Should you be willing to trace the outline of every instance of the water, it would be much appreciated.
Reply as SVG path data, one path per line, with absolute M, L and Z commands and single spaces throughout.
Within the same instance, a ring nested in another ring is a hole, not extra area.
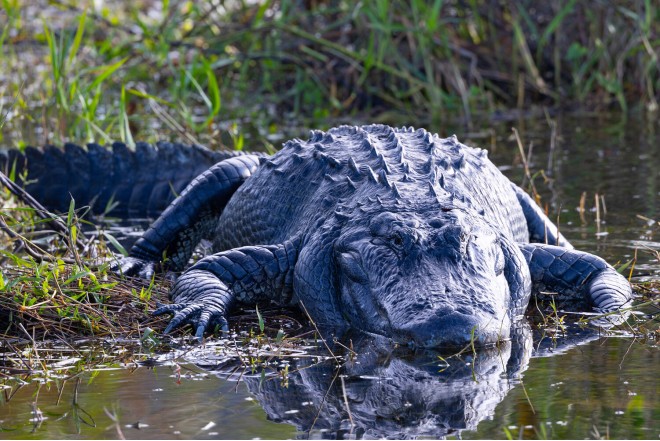
M 612 439 L 657 439 L 660 434 L 660 403 L 658 399 L 658 370 L 660 355 L 657 344 L 647 344 L 629 339 L 610 338 L 597 340 L 557 356 L 533 359 L 528 370 L 523 374 L 523 387 L 514 388 L 496 410 L 491 420 L 482 421 L 476 432 L 463 432 L 463 438 L 480 438 L 500 437 L 505 426 L 517 439 L 521 430 L 525 438 L 581 439 L 606 437 Z
M 332 359 L 319 363 L 312 357 L 289 358 L 289 376 L 276 375 L 277 365 L 264 372 L 241 372 L 212 346 L 191 357 L 160 360 L 165 363 L 152 368 L 102 370 L 39 386 L 37 382 L 5 390 L 0 412 L 1 438 L 199 438 L 392 437 L 507 438 L 658 438 L 660 434 L 660 407 L 658 401 L 658 369 L 660 358 L 657 338 L 634 338 L 626 332 L 607 338 L 570 329 L 568 341 L 541 339 L 522 326 L 511 343 L 489 353 L 466 354 L 443 361 L 433 354 L 392 354 L 355 342 L 360 356 L 337 371 Z M 634 280 L 660 280 L 660 224 L 660 163 L 659 122 L 655 119 L 622 121 L 620 116 L 557 117 L 556 147 L 550 150 L 552 131 L 545 121 L 498 124 L 492 132 L 468 133 L 457 128 L 440 134 L 458 133 L 459 138 L 490 149 L 490 157 L 516 182 L 522 182 L 523 172 L 509 127 L 518 127 L 526 150 L 532 142 L 531 173 L 544 169 L 551 182 L 538 175 L 534 182 L 554 217 L 559 209 L 561 230 L 578 249 L 595 253 L 613 263 L 630 261 L 636 254 Z M 596 223 L 594 194 L 603 196 L 599 203 L 601 224 Z M 658 328 L 657 321 L 645 324 L 651 337 Z M 584 191 L 586 213 L 577 211 Z M 35 421 L 37 407 L 45 419 Z M 189 362 L 204 360 L 202 368 Z
M 252 438 L 261 434 L 276 438 L 291 438 L 295 432 L 291 427 L 267 421 L 264 411 L 250 396 L 243 386 L 236 389 L 235 385 L 204 373 L 194 366 L 182 365 L 181 379 L 177 380 L 174 366 L 162 366 L 154 368 L 103 370 L 94 376 L 90 373 L 83 375 L 78 384 L 75 379 L 59 385 L 52 384 L 48 387 L 27 386 L 17 392 L 8 404 L 2 405 L 0 416 L 3 439 L 90 439 L 121 438 L 120 432 L 127 438 L 159 439 L 166 438 Z M 36 403 L 43 416 L 43 421 L 35 421 L 32 403 Z M 114 424 L 107 412 L 117 415 L 120 424 Z
M 593 438 L 598 434 L 612 438 L 658 438 L 660 411 L 657 391 L 657 370 L 660 354 L 656 345 L 625 338 L 598 338 L 560 354 L 537 353 L 530 359 L 532 348 L 524 338 L 513 349 L 510 344 L 490 353 L 468 354 L 444 362 L 430 354 L 418 354 L 414 357 L 396 355 L 386 358 L 360 359 L 337 371 L 334 363 L 303 359 L 292 360 L 287 389 L 282 386 L 282 377 L 270 373 L 262 378 L 259 371 L 235 371 L 227 362 L 200 367 L 190 364 L 171 364 L 150 368 L 102 370 L 47 386 L 32 384 L 21 387 L 1 409 L 2 437 L 8 439 L 155 438 L 276 438 L 344 436 L 397 437 L 420 435 L 429 437 L 504 438 L 507 429 L 515 438 Z M 213 358 L 213 348 L 207 350 L 207 362 Z M 35 418 L 34 408 L 38 408 L 43 420 Z M 343 398 L 349 402 L 350 418 Z

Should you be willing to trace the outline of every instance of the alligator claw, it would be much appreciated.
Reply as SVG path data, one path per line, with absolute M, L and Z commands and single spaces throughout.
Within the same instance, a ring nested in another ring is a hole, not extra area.
M 115 261 L 110 265 L 109 269 L 118 274 L 125 276 L 137 276 L 146 279 L 151 279 L 155 272 L 156 262 L 128 256 L 129 257 L 123 257 Z
M 177 281 L 179 275 L 177 272 L 171 271 L 166 271 L 164 274 L 164 278 L 169 281 L 172 282 L 176 282 L 176 279 Z
M 203 306 L 198 304 L 194 304 L 185 306 L 185 305 L 179 310 L 174 313 L 174 316 L 166 328 L 164 333 L 168 334 L 173 330 L 196 315 L 202 310 Z M 171 311 L 174 312 L 174 310 Z
M 167 313 L 171 313 L 173 314 L 183 309 L 187 305 L 183 304 L 165 304 L 157 303 L 157 308 L 152 314 L 157 316 L 158 315 L 162 315 Z
M 171 294 L 176 303 L 165 305 L 160 305 L 152 314 L 159 315 L 168 313 L 175 314 L 163 333 L 169 333 L 176 328 L 187 323 L 192 325 L 195 329 L 195 337 L 201 340 L 206 329 L 218 324 L 223 332 L 228 332 L 228 322 L 225 316 L 228 305 L 231 298 L 231 293 L 227 287 L 210 272 L 198 270 L 192 270 L 183 274 L 173 288 Z

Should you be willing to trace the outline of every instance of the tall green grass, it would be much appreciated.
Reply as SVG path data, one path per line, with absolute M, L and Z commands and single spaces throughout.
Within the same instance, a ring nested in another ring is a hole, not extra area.
M 113 2 L 113 7 L 97 10 L 91 2 L 52 1 L 44 8 L 30 1 L 2 0 L 0 15 L 0 60 L 10 74 L 0 78 L 1 110 L 10 123 L 2 131 L 14 143 L 42 143 L 67 139 L 121 140 L 175 137 L 233 148 L 239 147 L 230 129 L 238 125 L 242 132 L 254 132 L 265 146 L 269 135 L 289 126 L 325 126 L 339 119 L 360 119 L 395 123 L 438 124 L 449 119 L 466 121 L 515 108 L 526 112 L 537 106 L 592 110 L 657 111 L 660 92 L 660 7 L 651 0 L 600 2 L 518 2 L 373 0 L 364 2 L 273 0 L 258 2 Z

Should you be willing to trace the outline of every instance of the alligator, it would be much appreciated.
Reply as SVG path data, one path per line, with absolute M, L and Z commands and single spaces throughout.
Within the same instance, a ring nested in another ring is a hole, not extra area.
M 168 143 L 154 147 L 139 143 L 134 154 L 116 144 L 112 150 L 121 153 L 118 158 L 94 145 L 85 150 L 68 146 L 64 153 L 49 153 L 49 157 L 66 162 L 68 157 L 78 158 L 50 189 L 39 179 L 58 167 L 52 162 L 29 178 L 38 180 L 27 189 L 48 206 L 53 197 L 60 206 L 67 206 L 61 182 L 84 189 L 85 197 L 72 193 L 78 204 L 97 198 L 96 202 L 110 201 L 157 212 L 163 201 L 173 198 L 171 182 L 175 179 L 177 195 L 131 249 L 128 256 L 117 260 L 112 268 L 121 273 L 149 278 L 158 270 L 181 272 L 170 293 L 173 303 L 159 307 L 154 314 L 174 314 L 165 332 L 184 324 L 192 325 L 198 338 L 212 328 L 228 330 L 227 314 L 234 305 L 273 301 L 279 305 L 300 307 L 319 328 L 339 334 L 349 329 L 386 337 L 396 344 L 418 347 L 461 347 L 468 343 L 487 346 L 506 339 L 513 323 L 522 318 L 532 294 L 550 292 L 577 310 L 610 313 L 629 306 L 632 296 L 630 283 L 600 257 L 574 249 L 534 200 L 499 171 L 483 149 L 468 147 L 454 137 L 441 138 L 422 129 L 370 125 L 358 127 L 342 126 L 326 131 L 312 131 L 308 140 L 292 139 L 275 155 L 236 154 L 209 166 L 210 160 L 223 159 L 198 147 L 188 154 Z M 202 239 L 212 240 L 214 252 L 187 267 L 195 249 Z M 118 192 L 91 187 L 104 172 L 111 181 L 122 182 Z M 16 171 L 22 155 L 14 153 L 3 160 Z M 183 188 L 188 175 L 208 167 Z M 29 154 L 37 163 L 40 152 L 36 149 Z M 81 166 L 87 177 L 74 176 Z

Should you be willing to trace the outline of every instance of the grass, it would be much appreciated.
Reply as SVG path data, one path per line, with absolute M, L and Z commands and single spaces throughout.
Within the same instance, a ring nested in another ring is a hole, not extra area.
M 9 208 L 5 205 L 1 213 L 3 229 L 11 234 L 0 252 L 3 263 L 0 276 L 0 335 L 6 338 L 17 337 L 40 340 L 57 338 L 66 340 L 82 335 L 108 338 L 139 338 L 146 327 L 161 329 L 163 320 L 152 318 L 147 313 L 155 307 L 156 300 L 165 298 L 168 284 L 162 281 L 158 283 L 138 281 L 120 283 L 119 279 L 106 269 L 112 256 L 107 239 L 108 235 L 94 231 L 95 237 L 85 235 L 74 212 L 70 213 L 67 225 L 68 234 L 47 229 L 48 221 L 36 216 L 34 209 L 22 207 Z
M 155 329 L 161 334 L 168 319 L 149 316 L 159 302 L 165 302 L 171 282 L 159 277 L 146 280 L 135 278 L 121 278 L 107 269 L 116 257 L 115 253 L 126 254 L 125 249 L 108 229 L 108 225 L 97 219 L 97 225 L 82 219 L 88 210 L 77 210 L 72 199 L 66 218 L 48 212 L 22 190 L 9 182 L 12 194 L 5 190 L 3 207 L 0 211 L 0 228 L 5 234 L 0 253 L 0 326 L 0 337 L 11 338 L 18 336 L 32 340 L 71 339 L 83 335 L 102 338 L 143 339 Z M 260 337 L 266 334 L 266 316 L 257 309 L 251 314 L 256 317 Z M 283 330 L 278 330 L 276 338 L 277 344 L 284 340 Z
M 210 147 L 241 148 L 244 142 L 235 133 L 247 135 L 253 148 L 271 148 L 272 136 L 295 126 L 324 126 L 338 120 L 408 121 L 421 125 L 459 119 L 465 122 L 514 108 L 529 113 L 537 106 L 564 108 L 639 110 L 658 111 L 659 84 L 660 8 L 650 0 L 584 3 L 572 1 L 529 6 L 520 1 L 505 5 L 482 1 L 430 1 L 311 2 L 302 4 L 289 0 L 219 4 L 215 2 L 114 2 L 112 7 L 94 7 L 93 2 L 1 0 L 0 57 L 10 74 L 0 78 L 0 112 L 8 121 L 1 135 L 13 146 L 73 140 L 148 140 L 174 137 L 207 143 Z

